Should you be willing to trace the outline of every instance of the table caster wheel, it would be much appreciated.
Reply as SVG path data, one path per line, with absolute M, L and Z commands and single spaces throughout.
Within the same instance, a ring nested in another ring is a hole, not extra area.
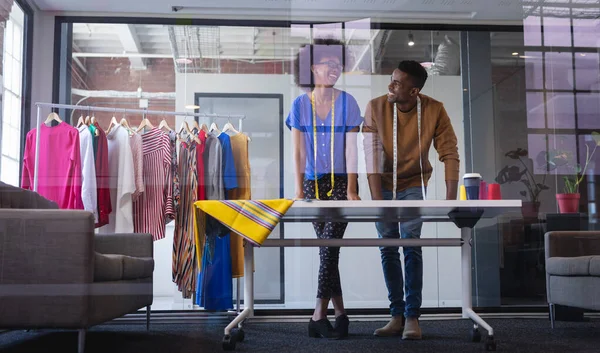
M 239 342 L 243 342 L 245 338 L 245 334 L 244 330 L 240 328 L 236 333 L 236 341 Z
M 222 346 L 223 350 L 227 351 L 231 351 L 235 350 L 236 344 L 235 337 L 234 337 L 230 335 L 226 335 L 223 337 Z
M 485 350 L 488 351 L 496 351 L 496 342 L 495 342 L 493 337 L 489 336 L 486 341 L 485 344 Z
M 471 341 L 474 342 L 481 342 L 481 337 L 482 339 L 481 332 L 478 330 L 480 329 L 473 328 L 471 332 Z

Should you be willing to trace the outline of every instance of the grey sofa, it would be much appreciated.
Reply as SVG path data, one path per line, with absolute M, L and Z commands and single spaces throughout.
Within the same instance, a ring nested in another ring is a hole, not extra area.
M 3 184 L 0 188 L 0 208 L 0 226 L 0 329 L 79 329 L 78 353 L 84 351 L 86 330 L 92 326 L 120 317 L 146 307 L 146 324 L 148 328 L 150 317 L 150 306 L 153 300 L 153 241 L 150 234 L 112 234 L 100 235 L 94 233 L 94 218 L 92 213 L 84 211 L 58 210 L 55 204 L 30 191 L 16 190 Z
M 600 232 L 588 231 L 560 231 L 545 233 L 546 270 L 547 284 L 547 298 L 549 305 L 552 329 L 555 324 L 555 305 L 562 305 L 591 310 L 600 310 Z

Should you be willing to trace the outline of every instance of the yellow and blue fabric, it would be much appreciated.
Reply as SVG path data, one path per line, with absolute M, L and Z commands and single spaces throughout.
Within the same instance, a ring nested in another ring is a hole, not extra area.
M 287 211 L 293 205 L 293 200 L 285 199 L 275 199 L 273 200 L 215 200 L 199 201 L 194 204 L 196 210 L 195 215 L 195 219 L 197 222 L 196 231 L 202 228 L 197 225 L 204 219 L 205 214 L 212 216 L 228 228 L 241 236 L 254 245 L 259 246 L 265 241 Z M 201 236 L 196 236 L 196 240 L 200 240 Z M 203 244 L 197 244 L 197 246 L 203 246 Z

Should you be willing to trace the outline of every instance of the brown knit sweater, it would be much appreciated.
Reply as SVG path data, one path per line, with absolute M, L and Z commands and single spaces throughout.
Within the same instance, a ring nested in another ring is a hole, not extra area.
M 387 95 L 370 100 L 366 110 L 363 130 L 367 172 L 369 178 L 374 174 L 382 174 L 382 187 L 386 190 L 392 191 L 393 185 L 393 104 L 387 101 Z M 445 180 L 450 181 L 459 181 L 459 159 L 456 136 L 446 111 L 442 103 L 421 93 L 422 111 L 421 137 L 424 181 L 426 186 L 431 176 L 433 169 L 428 159 L 430 149 L 432 142 L 438 153 L 440 161 L 445 164 Z M 418 134 L 417 111 L 416 107 L 406 114 L 398 110 L 398 145 L 397 192 L 402 191 L 411 187 L 417 187 L 421 185 L 420 167 L 418 147 Z

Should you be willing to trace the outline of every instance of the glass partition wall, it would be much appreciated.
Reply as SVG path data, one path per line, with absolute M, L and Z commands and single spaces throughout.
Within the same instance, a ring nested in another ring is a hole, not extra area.
M 252 199 L 294 197 L 294 170 L 291 133 L 284 123 L 294 100 L 304 92 L 294 83 L 295 59 L 300 48 L 318 38 L 335 38 L 345 43 L 342 73 L 335 86 L 355 97 L 363 117 L 368 100 L 387 94 L 391 74 L 401 60 L 417 60 L 428 70 L 429 78 L 422 92 L 444 103 L 458 139 L 461 172 L 479 172 L 488 183 L 499 182 L 504 198 L 524 200 L 523 211 L 479 224 L 474 245 L 474 306 L 496 309 L 506 306 L 545 306 L 543 235 L 548 226 L 547 221 L 559 214 L 556 196 L 564 187 L 563 177 L 568 175 L 567 165 L 549 166 L 559 154 L 551 151 L 566 149 L 581 164 L 587 145 L 592 148 L 599 96 L 597 82 L 590 79 L 598 72 L 598 47 L 591 38 L 598 33 L 597 20 L 571 28 L 589 39 L 585 47 L 567 46 L 558 50 L 555 44 L 535 43 L 541 25 L 557 26 L 552 20 L 544 19 L 535 11 L 522 28 L 479 28 L 454 26 L 451 30 L 422 29 L 415 26 L 383 26 L 366 20 L 329 24 L 294 24 L 283 26 L 204 26 L 166 24 L 103 24 L 72 21 L 70 41 L 72 52 L 66 63 L 70 64 L 69 104 L 245 116 L 240 127 L 238 119 L 197 118 L 198 124 L 215 125 L 220 129 L 228 123 L 249 136 L 248 151 Z M 274 311 L 314 308 L 319 264 L 318 248 L 259 248 L 256 252 L 255 292 L 258 307 Z M 389 307 L 378 248 L 341 248 L 340 271 L 345 302 L 348 309 L 385 313 Z M 426 311 L 457 310 L 460 306 L 460 248 L 423 248 L 424 270 L 423 306 Z M 165 238 L 155 241 L 154 310 L 204 310 L 196 301 L 196 294 L 183 295 L 173 280 L 173 243 L 176 222 L 167 224 Z M 596 218 L 595 154 L 580 185 L 581 196 L 580 210 L 591 227 Z M 429 156 L 434 169 L 428 188 L 428 199 L 445 199 L 444 167 L 433 148 Z M 297 238 L 315 234 L 311 224 L 287 224 L 276 227 L 271 238 Z M 89 110 L 70 110 L 66 120 L 76 125 L 80 116 L 94 116 L 102 129 L 108 129 L 114 114 Z M 423 226 L 422 238 L 460 237 L 459 230 L 448 224 L 429 224 Z M 163 123 L 179 132 L 184 122 L 193 125 L 192 117 L 147 115 L 153 127 Z M 359 136 L 359 194 L 364 201 L 370 199 L 362 142 Z M 377 237 L 374 224 L 350 224 L 345 233 L 346 238 Z M 125 119 L 132 128 L 139 126 L 145 116 L 120 114 L 116 120 Z M 243 279 L 233 279 L 233 298 L 243 290 Z M 542 31 L 544 37 L 552 36 L 553 31 Z

